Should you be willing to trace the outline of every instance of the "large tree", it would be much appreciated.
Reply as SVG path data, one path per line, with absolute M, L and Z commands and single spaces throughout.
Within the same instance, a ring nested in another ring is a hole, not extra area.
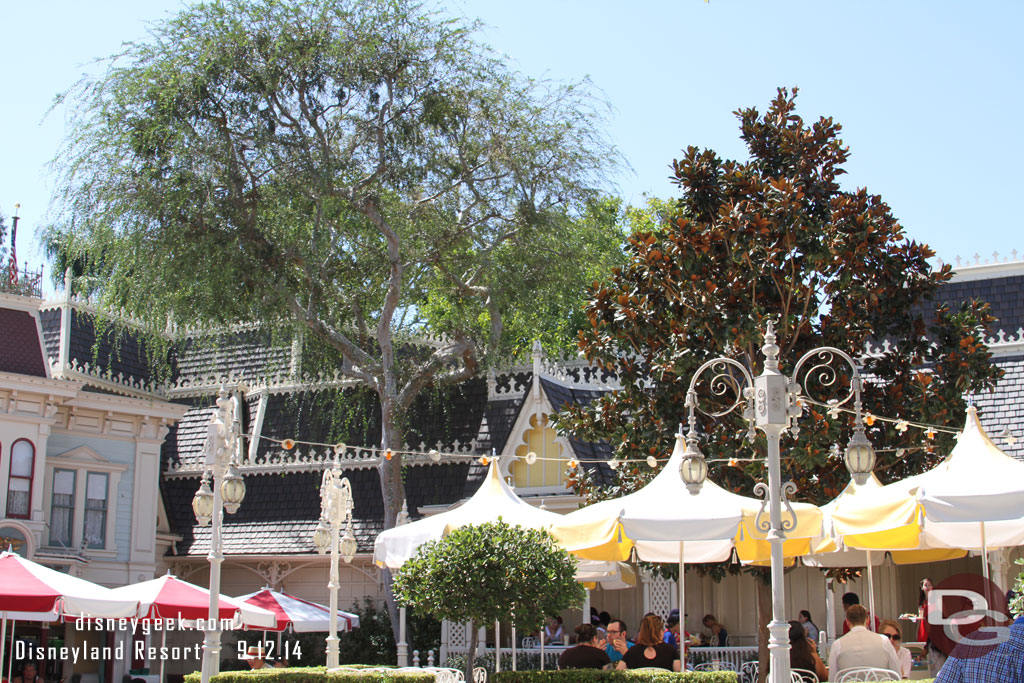
M 826 117 L 808 126 L 795 112 L 796 91 L 781 90 L 763 115 L 751 107 L 736 112 L 750 156 L 746 161 L 724 160 L 712 151 L 689 147 L 673 167 L 681 195 L 676 202 L 656 202 L 632 214 L 635 229 L 628 243 L 628 262 L 607 283 L 596 288 L 586 308 L 591 327 L 581 334 L 580 348 L 589 360 L 615 373 L 623 387 L 585 407 L 571 406 L 558 422 L 583 438 L 609 440 L 618 458 L 668 457 L 676 425 L 684 421 L 686 392 L 693 373 L 703 361 L 722 354 L 739 359 L 756 373 L 761 372 L 761 344 L 767 318 L 775 320 L 783 372 L 788 372 L 805 351 L 823 345 L 836 346 L 859 359 L 866 377 L 865 408 L 875 415 L 959 428 L 964 420 L 964 394 L 989 388 L 1000 374 L 981 339 L 991 318 L 986 304 L 973 301 L 951 308 L 930 302 L 940 284 L 950 278 L 949 267 L 931 268 L 929 247 L 909 240 L 883 200 L 864 189 L 845 190 L 837 183 L 849 153 L 839 137 L 840 126 Z M 783 475 L 798 485 L 798 498 L 821 504 L 841 492 L 849 477 L 841 459 L 830 447 L 848 440 L 852 416 L 807 402 L 798 438 L 783 438 Z M 755 481 L 766 478 L 763 435 L 753 446 L 744 442 L 746 430 L 737 411 L 721 418 L 700 414 L 703 450 L 711 462 L 711 477 L 748 494 Z M 939 433 L 930 439 L 919 429 L 875 419 L 867 431 L 877 450 L 876 474 L 886 482 L 933 466 L 952 445 L 952 434 Z M 621 466 L 618 487 L 598 491 L 585 478 L 576 482 L 578 489 L 595 499 L 630 491 L 650 476 L 649 467 Z M 841 372 L 833 386 L 808 386 L 819 399 L 840 398 L 849 388 L 849 375 Z M 703 407 L 708 412 L 723 408 L 735 395 L 717 396 L 706 382 L 697 387 Z M 874 342 L 877 353 L 863 355 L 867 342 Z M 823 376 L 814 372 L 810 385 Z
M 539 305 L 584 289 L 620 248 L 615 205 L 599 201 L 594 191 L 617 156 L 602 133 L 601 104 L 584 84 L 557 85 L 525 79 L 472 37 L 475 26 L 444 18 L 411 0 L 223 0 L 189 7 L 151 28 L 149 37 L 110 59 L 101 77 L 82 81 L 64 97 L 71 108 L 68 141 L 55 160 L 63 184 L 48 238 L 61 262 L 77 265 L 100 298 L 164 330 L 168 317 L 183 323 L 229 323 L 241 320 L 282 321 L 333 348 L 340 373 L 372 388 L 380 400 L 383 448 L 400 448 L 403 415 L 423 387 L 467 379 L 489 358 L 526 338 L 538 310 L 549 310 L 553 320 L 569 314 Z M 386 525 L 392 527 L 404 497 L 400 456 L 380 463 Z M 407 342 L 429 332 L 436 340 L 428 347 Z

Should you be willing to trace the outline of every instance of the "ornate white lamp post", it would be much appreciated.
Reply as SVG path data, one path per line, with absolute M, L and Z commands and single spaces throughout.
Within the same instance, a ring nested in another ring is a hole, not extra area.
M 721 357 L 706 362 L 695 372 L 689 386 L 686 399 L 689 427 L 686 439 L 687 449 L 680 467 L 680 475 L 692 494 L 698 492 L 707 475 L 707 465 L 698 445 L 695 410 L 699 410 L 695 385 L 702 374 L 711 369 L 710 391 L 719 398 L 734 393 L 736 399 L 719 411 L 700 411 L 712 417 L 721 417 L 744 405 L 743 414 L 749 425 L 748 434 L 752 441 L 756 428 L 765 433 L 768 449 L 768 486 L 761 482 L 755 486 L 754 493 L 767 498 L 769 520 L 763 520 L 764 506 L 758 515 L 756 525 L 760 531 L 766 532 L 771 548 L 772 619 L 769 625 L 770 683 L 790 683 L 788 626 L 784 612 L 783 544 L 785 533 L 795 528 L 796 518 L 786 496 L 797 491 L 793 482 L 781 482 L 780 439 L 782 432 L 789 430 L 795 438 L 799 431 L 796 421 L 803 410 L 798 400 L 806 387 L 797 381 L 805 364 L 811 362 L 805 375 L 823 387 L 836 386 L 837 373 L 831 364 L 837 357 L 849 365 L 852 371 L 850 390 L 841 400 L 835 399 L 828 404 L 838 407 L 854 399 L 855 424 L 845 457 L 846 464 L 857 484 L 866 481 L 874 465 L 875 454 L 865 434 L 861 414 L 861 378 L 855 362 L 848 354 L 834 347 L 821 347 L 805 353 L 796 364 L 790 380 L 779 372 L 778 351 L 773 325 L 769 320 L 764 338 L 764 370 L 755 378 L 743 364 L 731 358 Z M 788 519 L 783 520 L 783 506 L 787 509 Z
M 221 538 L 221 524 L 224 510 L 232 514 L 236 512 L 245 495 L 245 484 L 237 471 L 240 428 L 238 419 L 239 407 L 237 397 L 230 396 L 222 389 L 217 400 L 218 408 L 209 425 L 205 458 L 206 470 L 192 502 L 193 511 L 200 526 L 205 526 L 212 523 L 210 549 L 208 556 L 210 563 L 210 596 L 208 622 L 203 645 L 204 649 L 201 674 L 202 683 L 208 683 L 211 676 L 219 673 L 221 638 L 219 618 L 220 572 L 223 556 Z
M 357 550 L 357 543 L 352 531 L 352 513 L 354 505 L 350 481 L 341 475 L 339 457 L 345 446 L 338 446 L 335 450 L 335 458 L 333 468 L 324 471 L 320 493 L 321 497 L 321 514 L 319 523 L 313 535 L 313 540 L 318 552 L 323 555 L 329 548 L 331 556 L 329 588 L 330 592 L 330 619 L 329 634 L 326 640 L 328 669 L 337 669 L 339 665 L 339 644 L 337 632 L 338 592 L 339 585 L 339 553 L 346 563 L 352 562 Z M 339 539 L 342 525 L 346 526 L 344 536 Z

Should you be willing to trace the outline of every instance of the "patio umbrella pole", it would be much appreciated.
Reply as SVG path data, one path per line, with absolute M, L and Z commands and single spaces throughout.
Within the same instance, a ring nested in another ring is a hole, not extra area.
M 540 631 L 540 670 L 543 671 L 544 669 L 545 649 L 545 644 L 546 634 L 544 625 L 542 625 Z
M 166 657 L 161 656 L 160 661 L 160 670 L 159 679 L 160 683 L 164 683 L 165 679 L 165 669 Z M 166 645 L 166 629 L 162 629 L 161 646 L 161 655 L 167 650 L 164 649 Z
M 10 643 L 7 681 L 12 681 L 13 661 L 15 652 L 14 645 L 15 632 L 17 620 L 12 620 L 12 625 L 10 637 Z
M 3 612 L 2 617 L 2 628 L 0 628 L 0 670 L 2 670 L 2 665 L 5 651 L 6 639 L 6 631 L 7 619 L 6 612 Z
M 679 607 L 680 635 L 679 633 L 681 651 L 685 652 L 685 647 L 683 643 L 685 636 L 685 589 L 684 573 L 685 569 L 684 552 L 684 542 L 680 541 L 679 546 L 679 567 L 678 590 Z M 683 662 L 683 667 L 685 670 L 685 662 Z
M 982 555 L 982 565 L 983 575 L 985 579 L 989 579 L 989 568 L 987 558 L 987 548 L 985 528 L 985 523 L 983 520 L 980 524 L 980 532 Z
M 495 623 L 495 673 L 499 672 L 501 671 L 500 660 L 501 651 L 500 642 L 500 622 L 496 620 Z
M 874 631 L 875 607 L 875 601 L 873 581 L 872 556 L 872 551 L 867 550 L 866 555 L 869 607 L 868 630 Z
M 511 627 L 512 649 L 512 670 L 517 672 L 517 652 L 516 633 L 516 629 L 514 625 Z

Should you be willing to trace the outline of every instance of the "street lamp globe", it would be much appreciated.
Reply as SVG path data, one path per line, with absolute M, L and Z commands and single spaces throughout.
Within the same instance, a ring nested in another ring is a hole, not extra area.
M 706 460 L 695 443 L 695 439 L 688 439 L 685 453 L 679 468 L 680 475 L 688 491 L 693 495 L 697 495 L 706 479 L 708 470 Z
M 343 560 L 347 563 L 351 563 L 357 551 L 357 542 L 352 532 L 351 523 L 350 521 L 344 535 L 340 542 L 340 552 Z
M 209 485 L 208 478 L 204 475 L 200 487 L 195 494 L 192 503 L 192 507 L 198 524 L 205 527 L 210 524 L 213 516 L 214 497 Z
M 331 534 L 329 530 L 321 518 L 313 534 L 313 541 L 318 553 L 322 555 L 330 548 L 331 542 Z
M 866 483 L 873 469 L 876 458 L 874 450 L 862 427 L 856 427 L 848 444 L 844 458 L 845 463 L 853 479 L 858 486 Z
M 221 493 L 225 509 L 230 514 L 234 514 L 237 510 L 245 496 L 246 488 L 243 478 L 239 475 L 234 465 L 232 465 L 223 479 L 221 483 Z

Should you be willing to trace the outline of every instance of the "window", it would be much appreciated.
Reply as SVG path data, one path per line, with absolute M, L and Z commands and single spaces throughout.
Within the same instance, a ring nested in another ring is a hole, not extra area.
M 66 470 L 56 469 L 54 473 L 50 520 L 50 544 L 63 547 L 72 547 L 72 533 L 74 517 L 74 505 L 76 478 L 76 472 L 72 470 Z
M 557 432 L 550 425 L 549 417 L 546 413 L 529 417 L 529 427 L 523 435 L 523 444 L 519 445 L 514 453 L 518 456 L 510 468 L 515 487 L 522 488 L 553 487 L 557 490 L 564 490 L 566 469 L 566 461 L 562 460 L 562 446 L 556 442 Z M 529 451 L 537 454 L 538 460 L 531 465 L 524 461 Z
M 107 511 L 108 481 L 109 475 L 104 473 L 88 472 L 87 476 L 84 527 L 85 539 L 88 547 L 101 549 L 105 547 Z
M 34 445 L 28 440 L 22 439 L 14 442 L 11 451 L 7 505 L 7 517 L 29 519 L 30 513 L 34 463 Z

